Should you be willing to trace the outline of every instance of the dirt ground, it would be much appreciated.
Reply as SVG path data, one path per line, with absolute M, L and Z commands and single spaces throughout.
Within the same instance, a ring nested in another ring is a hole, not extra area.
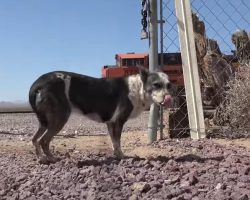
M 64 153 L 71 151 L 80 152 L 92 154 L 96 154 L 103 153 L 112 155 L 112 148 L 111 141 L 109 136 L 105 134 L 101 135 L 77 136 L 69 136 L 71 137 L 63 136 L 58 136 L 54 138 L 51 144 L 51 149 Z M 157 156 L 173 156 L 172 150 L 168 150 L 172 148 L 171 145 L 169 148 L 165 147 L 164 149 L 150 145 L 148 145 L 147 135 L 146 132 L 137 131 L 133 132 L 125 133 L 122 136 L 122 148 L 124 152 L 127 156 L 138 156 L 143 158 L 147 158 Z M 31 137 L 27 136 L 18 136 L 14 137 L 11 137 L 0 140 L 0 146 L 1 152 L 10 153 L 16 153 L 18 152 L 26 154 L 33 152 L 34 148 L 31 142 Z M 250 150 L 250 139 L 237 139 L 233 140 L 223 139 L 210 139 L 215 143 L 228 146 L 244 147 Z M 179 150 L 181 153 L 181 149 L 176 149 L 177 153 Z M 190 149 L 190 153 L 192 153 L 192 149 Z M 178 141 L 177 139 L 174 140 Z
M 112 157 L 112 151 L 110 139 L 107 135 L 103 125 L 93 124 L 89 121 L 73 118 L 59 136 L 55 137 L 51 146 L 54 154 L 62 159 L 58 163 L 47 165 L 38 164 L 30 139 L 37 126 L 36 120 L 32 114 L 24 115 L 11 115 L 0 116 L 1 131 L 9 134 L 0 134 L 0 199 L 103 199 L 171 199 L 175 200 L 188 199 L 198 200 L 209 199 L 231 199 L 244 200 L 250 198 L 250 139 L 231 140 L 219 139 L 206 139 L 195 141 L 188 139 L 166 139 L 147 145 L 147 136 L 144 122 L 147 115 L 143 115 L 139 119 L 128 122 L 122 137 L 122 148 L 126 156 L 123 160 L 118 160 Z M 89 135 L 93 130 L 97 135 Z

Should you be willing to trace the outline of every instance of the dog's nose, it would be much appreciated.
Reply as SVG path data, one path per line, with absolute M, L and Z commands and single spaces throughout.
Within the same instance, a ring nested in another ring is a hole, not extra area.
M 166 107 L 170 107 L 172 104 L 172 99 L 171 95 L 166 95 L 163 102 L 160 104 Z

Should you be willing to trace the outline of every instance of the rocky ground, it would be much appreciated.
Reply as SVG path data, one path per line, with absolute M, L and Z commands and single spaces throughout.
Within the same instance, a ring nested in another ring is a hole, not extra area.
M 36 130 L 37 122 L 33 114 L 0 115 L 0 132 L 8 134 L 0 134 L 0 199 L 103 199 L 179 199 L 191 199 L 195 200 L 212 199 L 222 200 L 229 199 L 245 200 L 250 198 L 250 146 L 249 140 L 224 140 L 206 139 L 198 141 L 193 141 L 189 139 L 167 139 L 156 142 L 152 145 L 147 145 L 146 127 L 147 121 L 147 112 L 140 117 L 127 123 L 122 139 L 122 149 L 127 157 L 121 160 L 117 160 L 112 157 L 112 151 L 110 141 L 106 134 L 106 127 L 74 115 L 59 136 L 54 139 L 52 145 L 53 153 L 62 159 L 55 164 L 47 165 L 38 164 L 30 140 L 32 133 Z

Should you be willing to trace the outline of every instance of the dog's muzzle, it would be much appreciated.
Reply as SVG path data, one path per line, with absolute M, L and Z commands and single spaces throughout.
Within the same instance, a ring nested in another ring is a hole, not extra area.
M 171 107 L 173 100 L 171 96 L 172 95 L 167 95 L 164 97 L 164 101 L 161 103 L 160 104 L 165 107 Z

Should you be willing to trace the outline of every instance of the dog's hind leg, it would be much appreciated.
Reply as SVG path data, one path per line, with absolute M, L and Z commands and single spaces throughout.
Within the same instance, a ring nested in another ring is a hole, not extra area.
M 56 111 L 52 113 L 50 113 L 49 122 L 47 130 L 44 134 L 39 141 L 40 144 L 48 162 L 56 162 L 58 159 L 54 157 L 50 150 L 49 146 L 52 139 L 64 126 L 68 120 L 69 117 L 71 112 L 70 105 L 68 104 L 64 104 L 60 106 L 60 104 L 56 104 L 59 106 L 56 109 Z
M 108 129 L 111 139 L 113 147 L 113 150 L 114 156 L 120 159 L 124 157 L 123 153 L 121 149 L 121 134 L 123 126 L 124 123 L 118 122 L 108 122 L 107 125 Z
M 35 151 L 38 158 L 41 158 L 42 156 L 41 146 L 39 140 L 45 132 L 47 129 L 47 121 L 45 115 L 40 111 L 36 110 L 36 114 L 39 122 L 39 127 L 37 131 L 34 135 L 32 139 L 32 142 L 35 148 Z
M 57 160 L 52 154 L 50 151 L 49 146 L 52 139 L 64 126 L 68 120 L 69 117 L 71 112 L 71 108 L 68 100 L 63 90 L 62 91 L 58 90 L 59 91 L 54 91 L 55 94 L 57 92 L 56 96 L 48 91 L 47 91 L 46 98 L 45 99 L 39 103 L 39 113 L 37 114 L 41 125 L 40 126 L 44 123 L 44 127 L 46 127 L 46 132 L 42 127 L 37 133 L 34 137 L 35 137 L 34 142 L 43 131 L 44 132 L 42 136 L 38 139 L 37 146 L 41 146 L 42 149 L 45 156 L 41 157 L 40 158 L 39 162 L 41 163 L 56 162 Z
M 32 139 L 32 142 L 35 147 L 35 151 L 37 156 L 40 158 L 42 157 L 42 153 L 40 143 L 39 144 L 38 140 L 45 132 L 47 128 L 41 125 L 40 125 L 38 130 L 35 134 Z

